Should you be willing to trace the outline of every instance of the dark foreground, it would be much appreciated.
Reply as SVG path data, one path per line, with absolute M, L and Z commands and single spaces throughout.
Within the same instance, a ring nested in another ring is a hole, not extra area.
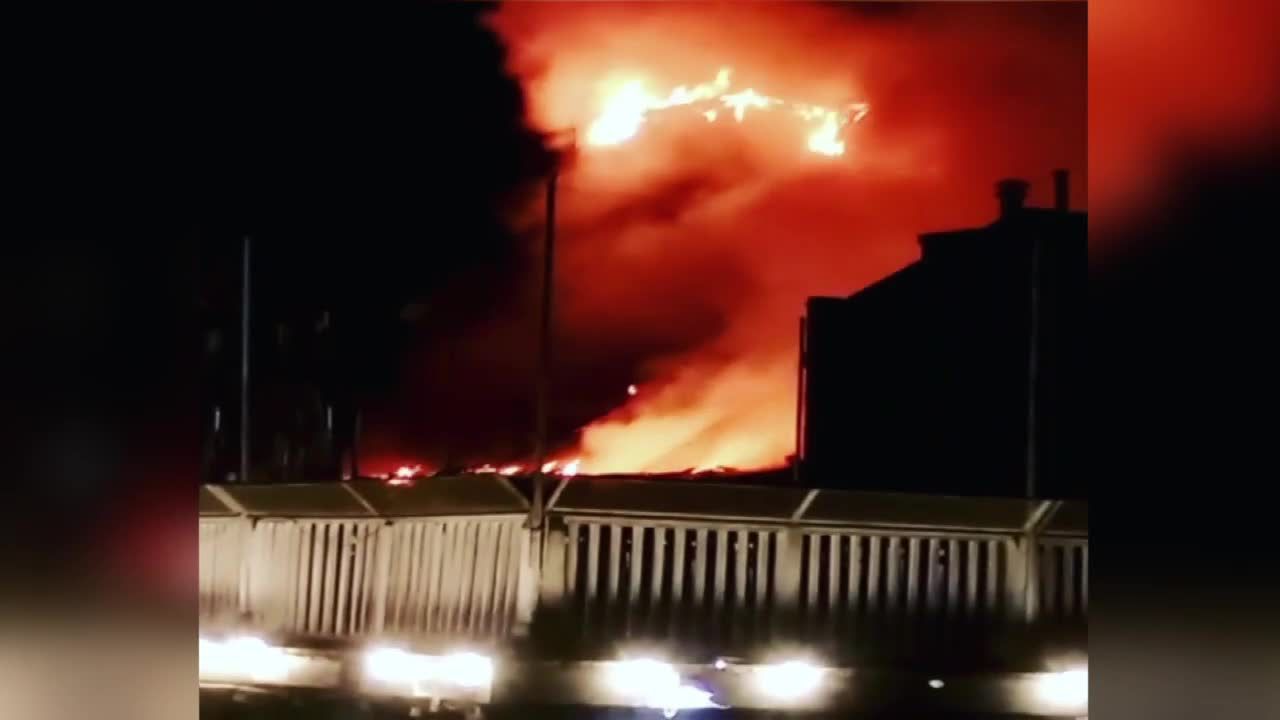
M 200 717 L 204 720 L 385 720 L 411 718 L 435 718 L 439 720 L 519 720 L 527 718 L 567 720 L 662 720 L 662 713 L 656 710 L 623 708 L 569 708 L 557 706 L 519 706 L 472 708 L 438 708 L 433 712 L 425 703 L 418 706 L 402 701 L 373 701 L 329 693 L 309 692 L 271 693 L 202 689 L 200 693 Z M 879 712 L 874 714 L 769 712 L 737 710 L 682 710 L 677 717 L 704 720 L 769 720 L 786 717 L 825 718 L 892 718 L 919 720 L 1012 720 L 1035 716 L 981 714 L 949 714 L 904 707 L 899 710 Z

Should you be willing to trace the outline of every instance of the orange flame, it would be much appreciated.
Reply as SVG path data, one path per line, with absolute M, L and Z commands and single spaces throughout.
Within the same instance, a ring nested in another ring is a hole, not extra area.
M 802 103 L 796 103 L 763 94 L 750 87 L 729 93 L 731 68 L 721 68 L 714 81 L 690 87 L 682 85 L 675 88 L 665 97 L 660 97 L 647 90 L 642 80 L 631 80 L 617 87 L 605 99 L 602 110 L 589 127 L 586 136 L 587 143 L 594 146 L 610 146 L 624 143 L 635 137 L 649 114 L 677 107 L 714 101 L 732 111 L 734 119 L 742 123 L 749 109 L 765 111 L 778 106 L 790 105 L 805 122 L 819 121 L 819 126 L 808 135 L 807 147 L 811 152 L 829 156 L 844 155 L 845 143 L 839 136 L 847 124 L 859 122 L 868 112 L 866 103 L 853 103 L 841 111 Z M 711 124 L 719 118 L 717 109 L 707 109 L 699 113 Z
M 424 474 L 424 469 L 422 465 L 402 465 L 396 468 L 393 473 L 382 476 L 390 486 L 410 486 L 416 478 Z
M 464 470 L 468 474 L 496 474 L 510 477 L 526 472 L 526 467 L 534 467 L 516 463 L 500 466 L 486 463 Z M 548 474 L 571 476 L 577 474 L 581 465 L 581 458 L 575 458 L 569 461 L 555 460 L 547 461 L 541 465 L 541 473 Z M 406 467 L 397 470 L 396 476 L 391 480 L 392 484 L 407 484 L 407 480 L 413 477 L 421 470 L 420 465 L 413 471 Z M 401 474 L 403 470 L 411 473 L 407 475 Z
M 757 469 L 782 466 L 794 451 L 794 437 L 783 428 L 790 428 L 795 414 L 795 396 L 775 391 L 795 378 L 794 358 L 781 354 L 767 363 L 734 365 L 720 370 L 688 366 L 655 389 L 632 399 L 626 405 L 585 427 L 581 436 L 579 450 L 584 472 L 596 473 L 714 472 L 729 469 Z

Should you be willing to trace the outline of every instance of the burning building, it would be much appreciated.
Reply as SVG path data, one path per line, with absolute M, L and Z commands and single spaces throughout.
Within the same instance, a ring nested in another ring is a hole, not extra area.
M 1081 333 L 1087 265 L 1086 214 L 1069 210 L 1066 172 L 1055 172 L 1055 207 L 1026 207 L 1028 183 L 1016 179 L 998 183 L 999 217 L 986 227 L 922 234 L 920 260 L 847 298 L 817 297 L 808 300 L 803 337 L 799 439 L 804 479 L 814 484 L 958 494 L 1070 497 L 1086 494 L 1073 463 L 1079 452 L 1078 416 Z

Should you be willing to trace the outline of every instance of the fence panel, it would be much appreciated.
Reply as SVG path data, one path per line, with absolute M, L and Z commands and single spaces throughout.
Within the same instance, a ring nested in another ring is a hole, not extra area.
M 801 585 L 801 609 L 805 627 L 813 637 L 829 637 L 892 621 L 899 623 L 959 623 L 1007 618 L 1016 608 L 1007 600 L 1007 585 L 1021 559 L 1012 539 L 994 536 L 854 530 L 845 531 L 809 530 L 803 533 Z
M 253 523 L 243 519 L 201 519 L 199 591 L 201 618 L 212 620 L 242 615 L 262 631 L 311 636 L 335 637 L 379 633 L 413 637 L 436 636 L 493 637 L 514 631 L 521 561 L 527 551 L 528 535 L 521 525 L 523 516 L 418 518 L 390 522 L 374 519 L 296 519 L 262 518 Z M 382 578 L 377 569 L 384 564 L 387 570 Z
M 1088 602 L 1088 540 L 1083 538 L 1041 537 L 1038 544 L 1039 560 L 1039 601 L 1040 617 L 1051 620 L 1077 620 L 1087 616 Z
M 575 615 L 584 638 L 599 638 L 612 634 L 618 638 L 674 639 L 679 638 L 742 640 L 759 633 L 768 617 L 769 591 L 773 586 L 778 531 L 722 525 L 601 519 L 568 517 L 565 533 L 568 544 L 566 590 L 569 596 L 567 606 Z
M 239 613 L 241 602 L 242 573 L 245 544 L 249 529 L 248 523 L 240 518 L 202 518 L 199 524 L 198 577 L 199 611 L 202 618 L 232 618 Z

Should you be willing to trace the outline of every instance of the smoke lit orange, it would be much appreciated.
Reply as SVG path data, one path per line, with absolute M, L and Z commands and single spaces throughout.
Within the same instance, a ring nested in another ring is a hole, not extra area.
M 559 378 L 598 374 L 607 381 L 566 384 L 556 407 L 595 412 L 565 452 L 581 456 L 583 473 L 632 473 L 780 467 L 796 450 L 798 319 L 810 295 L 847 296 L 917 259 L 919 233 L 990 221 L 992 178 L 1038 173 L 1047 167 L 1085 167 L 1086 16 L 1071 3 L 914 4 L 885 14 L 863 10 L 879 3 L 769 3 L 506 3 L 491 21 L 510 49 L 509 67 L 525 88 L 529 123 L 545 133 L 575 127 L 583 147 L 562 176 L 558 221 L 556 321 L 559 340 L 573 349 L 556 356 Z M 531 239 L 540 238 L 541 206 L 532 204 L 515 219 Z M 1082 173 L 1071 196 L 1086 197 Z M 873 104 L 879 121 L 866 122 Z

